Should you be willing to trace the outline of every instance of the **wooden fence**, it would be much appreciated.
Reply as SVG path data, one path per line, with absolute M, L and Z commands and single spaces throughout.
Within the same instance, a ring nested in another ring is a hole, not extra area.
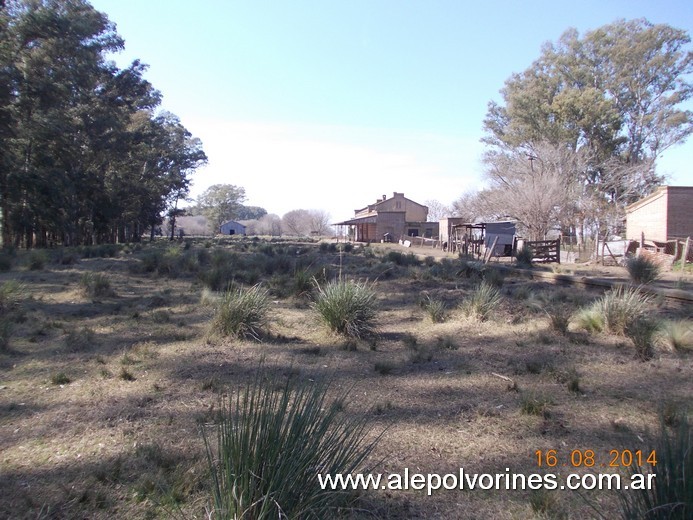
M 532 249 L 533 255 L 532 262 L 537 263 L 547 263 L 551 262 L 560 263 L 560 239 L 555 240 L 533 241 L 524 241 L 524 247 Z

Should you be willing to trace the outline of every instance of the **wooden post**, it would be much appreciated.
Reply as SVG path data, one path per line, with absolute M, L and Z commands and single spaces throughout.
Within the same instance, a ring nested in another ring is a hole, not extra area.
M 559 237 L 556 241 L 556 247 L 557 263 L 560 264 L 561 262 L 560 251 L 561 253 L 561 240 Z
M 644 248 L 644 243 L 645 239 L 644 232 L 641 232 L 640 242 L 638 251 L 636 256 L 640 256 L 640 255 Z
M 685 245 L 683 249 L 681 261 L 681 268 L 682 272 L 685 268 L 685 265 L 687 260 L 690 243 L 691 240 L 689 235 L 685 241 Z
M 487 258 L 485 258 L 484 263 L 485 265 L 489 261 L 495 249 L 495 247 L 499 238 L 499 237 L 497 234 L 495 237 Z

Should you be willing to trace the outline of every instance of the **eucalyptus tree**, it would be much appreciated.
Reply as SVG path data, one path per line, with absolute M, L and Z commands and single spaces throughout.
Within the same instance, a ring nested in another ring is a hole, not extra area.
M 108 54 L 123 49 L 123 43 L 105 14 L 97 11 L 86 0 L 8 0 L 0 3 L 0 151 L 0 202 L 3 242 L 45 245 L 49 240 L 69 244 L 138 239 L 144 227 L 159 224 L 165 211 L 188 194 L 191 173 L 207 160 L 201 145 L 171 113 L 156 114 L 162 97 L 143 76 L 146 67 L 137 60 L 122 71 L 107 59 Z
M 663 24 L 657 25 L 641 19 L 628 21 L 621 20 L 586 33 L 582 38 L 575 29 L 566 30 L 557 43 L 545 44 L 538 60 L 522 73 L 511 75 L 501 92 L 503 103 L 490 102 L 484 124 L 486 135 L 483 140 L 494 152 L 487 155 L 491 171 L 497 166 L 494 162 L 523 151 L 529 159 L 538 143 L 550 144 L 581 156 L 579 162 L 588 157 L 582 169 L 570 171 L 574 177 L 569 184 L 579 186 L 573 219 L 579 224 L 589 220 L 604 224 L 621 216 L 623 207 L 653 190 L 663 179 L 656 171 L 656 161 L 663 151 L 685 140 L 693 130 L 693 114 L 681 106 L 693 93 L 693 88 L 688 77 L 693 70 L 693 53 L 686 49 L 691 39 L 686 32 Z

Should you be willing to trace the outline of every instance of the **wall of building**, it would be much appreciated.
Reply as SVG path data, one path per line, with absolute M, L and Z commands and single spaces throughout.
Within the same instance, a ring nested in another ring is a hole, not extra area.
M 693 237 L 693 187 L 667 187 L 668 198 L 667 239 L 679 239 L 684 240 L 688 237 Z
M 245 234 L 246 230 L 245 226 L 237 222 L 230 221 L 232 222 L 227 222 L 221 225 L 220 230 L 221 234 L 226 235 L 241 235 Z
M 465 223 L 465 219 L 458 217 L 445 217 L 440 220 L 439 225 L 439 235 L 441 242 L 450 242 L 451 238 L 454 238 L 453 226 L 456 225 Z
M 668 215 L 667 206 L 667 190 L 660 190 L 647 199 L 635 204 L 631 210 L 627 210 L 626 219 L 626 238 L 632 240 L 640 240 L 641 233 L 644 233 L 646 240 L 667 241 L 667 219 Z

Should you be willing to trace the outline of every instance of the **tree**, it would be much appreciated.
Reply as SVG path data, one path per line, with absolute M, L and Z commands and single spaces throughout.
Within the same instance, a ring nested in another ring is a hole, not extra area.
M 449 207 L 443 204 L 437 200 L 430 199 L 423 202 L 428 208 L 428 215 L 427 220 L 430 222 L 438 222 L 442 218 L 450 216 L 451 211 Z
M 249 206 L 241 205 L 240 209 L 238 210 L 237 219 L 242 220 L 258 220 L 267 214 L 267 212 L 264 208 L 255 206 Z
M 282 227 L 285 232 L 291 235 L 298 236 L 304 236 L 309 234 L 310 230 L 310 215 L 308 210 L 300 209 L 292 210 L 283 215 L 282 220 Z
M 322 236 L 327 235 L 330 231 L 331 228 L 329 224 L 330 220 L 330 214 L 322 210 L 308 210 L 310 230 L 311 234 Z
M 242 208 L 242 204 L 245 200 L 245 189 L 231 184 L 216 184 L 211 186 L 206 190 L 197 198 L 197 202 L 200 212 L 207 217 L 209 224 L 213 231 L 218 232 L 221 224 L 229 220 L 239 219 L 239 215 Z
M 155 114 L 162 96 L 142 76 L 147 67 L 136 60 L 126 69 L 120 70 L 107 58 L 108 54 L 123 49 L 123 43 L 105 14 L 98 12 L 86 0 L 0 0 L 0 205 L 3 243 L 46 246 L 49 242 L 71 245 L 113 241 L 138 240 L 145 227 L 158 224 L 167 210 L 176 210 L 179 199 L 187 197 L 191 173 L 207 160 L 200 144 L 171 113 Z
M 610 220 L 618 222 L 625 206 L 653 190 L 662 180 L 655 170 L 656 160 L 663 151 L 686 139 L 693 130 L 693 113 L 679 107 L 693 95 L 693 86 L 687 78 L 693 70 L 693 53 L 684 49 L 691 39 L 686 32 L 664 25 L 654 25 L 642 19 L 629 21 L 621 20 L 587 33 L 582 39 L 574 28 L 565 32 L 557 43 L 545 45 L 539 59 L 524 72 L 510 76 L 501 92 L 504 104 L 490 102 L 484 125 L 487 134 L 483 140 L 497 153 L 488 157 L 494 162 L 500 153 L 511 157 L 519 153 L 528 153 L 540 143 L 564 148 L 589 160 L 583 169 L 572 171 L 577 177 L 566 182 L 576 182 L 583 187 L 575 194 L 579 199 L 574 219 L 592 219 L 597 227 L 604 224 L 607 212 Z M 609 210 L 588 215 L 583 211 L 587 208 Z
M 260 218 L 258 222 L 257 229 L 257 234 L 263 235 L 274 236 L 282 236 L 282 219 L 278 215 L 274 214 L 267 214 Z
M 578 178 L 578 173 L 584 166 L 581 156 L 564 147 L 545 143 L 532 147 L 530 156 L 519 150 L 513 154 L 489 152 L 485 159 L 490 187 L 477 195 L 475 203 L 477 210 L 487 217 L 516 219 L 524 229 L 530 240 L 543 240 L 551 229 L 565 220 L 565 216 L 570 212 L 577 184 L 570 181 Z

